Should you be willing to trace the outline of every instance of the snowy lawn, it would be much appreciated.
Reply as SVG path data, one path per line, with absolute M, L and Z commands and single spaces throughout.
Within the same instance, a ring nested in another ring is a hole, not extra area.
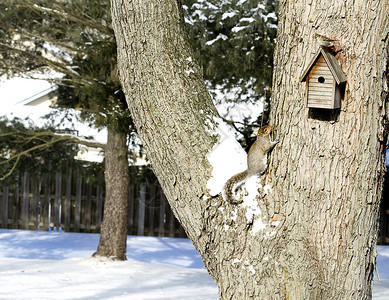
M 92 254 L 96 251 L 99 240 L 99 234 L 56 233 L 16 230 L 6 230 L 0 229 L 0 299 L 132 299 L 136 300 L 155 299 L 218 299 L 217 287 L 205 269 L 200 257 L 188 239 L 141 237 L 129 236 L 128 240 L 127 261 L 122 262 L 91 258 Z
M 89 258 L 98 246 L 99 234 L 57 233 L 0 229 L 0 299 L 132 299 L 136 300 L 151 299 L 191 299 L 198 300 L 205 299 L 214 300 L 218 299 L 217 288 L 205 269 L 198 254 L 188 239 L 143 237 L 128 236 L 127 262 L 119 262 Z M 373 299 L 378 300 L 389 299 L 389 247 L 378 246 L 378 269 L 381 280 L 381 284 L 375 281 L 373 292 Z

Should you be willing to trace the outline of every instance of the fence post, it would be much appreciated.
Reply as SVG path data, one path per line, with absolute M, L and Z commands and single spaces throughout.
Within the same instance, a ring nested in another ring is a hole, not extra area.
M 61 186 L 62 178 L 61 173 L 57 172 L 56 173 L 55 193 L 54 210 L 54 227 L 58 227 L 57 228 L 59 231 L 61 220 Z
M 43 179 L 42 177 L 42 184 L 44 192 L 43 200 L 41 204 L 41 219 L 42 227 L 45 229 L 43 230 L 48 230 L 49 226 L 49 210 L 50 194 L 48 180 L 47 175 L 44 175 Z
M 66 195 L 64 201 L 64 206 L 63 204 L 64 210 L 64 229 L 66 232 L 70 231 L 70 227 L 71 207 L 71 193 L 72 173 L 72 168 L 70 168 L 70 170 L 66 180 Z
M 102 190 L 103 190 L 100 185 L 102 184 L 101 179 L 99 179 L 96 191 L 96 231 L 99 232 L 100 230 L 102 220 L 103 206 L 103 199 Z
M 175 221 L 176 219 L 174 214 L 170 206 L 169 207 L 169 237 L 175 237 L 175 223 L 176 223 Z
M 85 206 L 84 214 L 84 218 L 85 232 L 90 232 L 91 224 L 91 215 L 92 197 L 92 184 L 90 183 L 89 182 L 86 186 L 86 193 L 87 191 Z
M 78 170 L 77 168 L 76 188 L 76 198 L 75 213 L 74 226 L 74 230 L 75 232 L 79 232 L 80 226 L 80 219 L 81 207 L 82 187 L 82 179 L 79 168 Z
M 2 208 L 2 228 L 8 228 L 8 215 L 9 209 L 8 211 L 9 195 L 9 187 L 4 185 L 3 184 L 3 189 Z
M 29 176 L 27 171 L 25 171 L 23 177 L 23 196 L 22 201 L 21 214 L 22 228 L 28 230 L 29 228 Z
M 161 188 L 160 193 L 160 199 L 159 222 L 159 237 L 164 236 L 165 232 L 165 211 L 166 201 L 165 196 Z
M 15 201 L 11 201 L 12 205 L 11 210 L 11 228 L 14 229 L 18 229 L 19 227 L 18 223 L 19 217 L 20 196 L 20 176 L 18 176 L 18 180 L 16 185 L 15 187 L 15 191 L 13 196 L 13 200 Z
M 153 236 L 154 234 L 154 229 L 155 203 L 155 196 L 156 184 L 154 183 L 149 186 L 150 191 L 149 196 L 150 194 L 150 198 L 148 202 L 148 234 L 149 236 Z
M 40 210 L 39 212 L 40 204 L 40 179 L 38 176 L 34 178 L 32 186 L 33 191 L 32 200 L 32 208 L 33 208 L 30 213 L 33 222 L 33 226 L 35 230 L 38 230 L 39 226 L 39 221 Z
M 137 231 L 138 236 L 140 236 L 144 235 L 144 231 L 145 215 L 145 211 L 146 191 L 146 185 L 145 183 L 141 183 L 140 188 L 139 203 L 138 212 L 139 210 L 138 219 L 138 233 Z
M 127 234 L 131 235 L 134 234 L 134 210 L 135 212 L 134 203 L 134 185 L 132 184 L 130 184 L 128 188 L 128 208 L 127 227 Z

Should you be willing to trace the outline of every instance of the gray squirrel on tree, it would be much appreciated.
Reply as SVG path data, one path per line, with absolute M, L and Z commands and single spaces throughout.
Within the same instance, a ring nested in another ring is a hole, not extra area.
M 267 125 L 258 129 L 256 136 L 256 140 L 249 150 L 247 157 L 247 164 L 248 166 L 246 170 L 235 175 L 228 179 L 224 187 L 225 198 L 229 202 L 233 204 L 238 204 L 242 202 L 242 199 L 237 199 L 236 196 L 237 191 L 241 188 L 247 178 L 254 175 L 262 175 L 266 171 L 267 167 L 267 155 L 276 145 L 280 141 L 271 141 L 270 139 L 271 125 Z

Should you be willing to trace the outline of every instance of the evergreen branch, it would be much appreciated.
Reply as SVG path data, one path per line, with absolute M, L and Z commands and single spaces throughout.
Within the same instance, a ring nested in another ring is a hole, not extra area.
M 233 127 L 235 130 L 243 135 L 244 135 L 244 131 L 240 130 L 236 125 L 237 124 L 244 125 L 242 126 L 249 127 L 260 127 L 260 124 L 247 124 L 243 122 L 238 121 L 234 121 L 221 116 L 220 117 L 221 119 L 229 125 L 233 126 Z
M 77 144 L 81 144 L 88 147 L 99 148 L 105 149 L 105 144 L 100 143 L 96 142 L 91 142 L 80 139 L 73 136 L 67 135 L 57 135 L 53 132 L 47 131 L 42 132 L 38 132 L 35 136 L 39 140 L 44 141 L 43 144 L 36 145 L 18 153 L 5 160 L 1 161 L 0 165 L 2 165 L 15 160 L 11 169 L 11 170 L 0 179 L 1 181 L 10 176 L 15 169 L 21 157 L 29 155 L 33 151 L 48 147 L 58 142 L 65 141 Z M 46 136 L 44 135 L 51 137 L 51 140 L 44 140 L 38 137 L 40 136 Z M 31 137 L 26 140 L 34 140 L 34 137 Z M 0 136 L 7 136 L 8 134 L 1 134 Z
M 66 66 L 64 63 L 60 63 L 50 59 L 37 54 L 33 53 L 30 51 L 16 48 L 12 46 L 0 42 L 0 47 L 4 47 L 10 51 L 23 55 L 30 59 L 35 61 L 36 65 L 34 69 L 38 69 L 44 66 L 48 67 L 58 72 L 74 76 L 75 74 L 76 73 L 70 71 Z
M 68 12 L 58 11 L 60 10 L 44 7 L 39 5 L 29 0 L 24 0 L 23 3 L 18 5 L 20 7 L 30 8 L 30 9 L 44 13 L 50 14 L 54 16 L 57 16 L 61 18 L 77 24 L 83 25 L 83 26 L 95 29 L 110 36 L 114 35 L 112 28 L 106 26 L 99 22 L 96 22 L 95 20 L 84 14 L 80 16 L 75 15 Z M 109 24 L 109 22 L 106 23 Z
M 65 74 L 73 78 L 57 78 L 45 79 L 56 84 L 64 86 L 76 88 L 78 84 L 78 86 L 85 86 L 91 84 L 86 75 L 82 76 L 76 72 L 71 70 L 66 63 L 61 57 L 57 57 L 60 61 L 56 61 L 34 53 L 28 50 L 20 49 L 0 42 L 0 47 L 3 47 L 14 52 L 25 56 L 32 61 L 38 62 L 34 69 L 37 70 L 41 68 L 46 67 L 60 73 Z M 25 69 L 19 68 L 13 64 L 9 68 L 15 73 L 22 73 L 24 77 L 28 78 L 33 79 L 41 80 L 43 78 L 35 78 L 33 74 L 28 74 Z M 94 78 L 90 77 L 90 80 L 94 80 Z M 31 70 L 28 71 L 31 72 Z
M 74 137 L 73 136 L 69 136 L 69 141 L 74 143 L 83 145 L 88 147 L 97 148 L 105 149 L 106 145 L 98 142 L 91 142 Z
M 61 135 L 57 134 L 54 132 L 48 131 L 32 132 L 16 130 L 12 132 L 0 134 L 0 137 L 6 137 L 11 136 L 15 137 L 15 134 L 22 136 L 23 134 L 29 136 L 20 142 L 29 142 L 35 140 L 39 140 L 44 142 L 47 144 L 41 144 L 44 145 L 54 143 L 60 141 L 68 141 L 75 144 L 80 144 L 88 147 L 99 148 L 105 149 L 105 144 L 97 142 L 92 142 L 77 138 L 71 135 L 65 135 L 67 134 Z M 42 138 L 40 138 L 46 136 L 53 138 L 51 142 Z M 40 144 L 36 146 L 41 146 Z M 31 150 L 36 150 L 35 148 Z M 57 140 L 54 139 L 57 138 Z
M 19 159 L 23 156 L 25 156 L 29 154 L 31 152 L 48 146 L 60 141 L 60 139 L 56 140 L 54 139 L 50 141 L 46 141 L 46 143 L 44 144 L 37 145 L 23 151 L 17 154 L 16 154 L 5 160 L 0 162 L 0 165 L 2 165 L 11 161 L 15 159 Z
M 10 171 L 2 177 L 1 176 L 0 181 L 2 181 L 11 175 L 15 169 L 20 159 L 20 157 L 17 157 L 17 158 L 12 167 Z
M 77 52 L 80 50 L 72 46 L 72 42 L 70 39 L 65 41 L 55 38 L 51 38 L 51 37 L 47 35 L 43 36 L 36 33 L 32 31 L 29 31 L 26 29 L 22 31 L 13 29 L 11 28 L 7 28 L 7 31 L 11 39 L 14 36 L 18 36 L 18 43 L 23 42 L 30 42 L 40 40 L 38 41 L 46 42 L 53 45 L 62 50 L 65 49 L 69 51 L 65 53 L 73 52 Z M 46 48 L 45 49 L 46 51 L 50 51 Z M 15 42 L 14 39 L 13 42 Z

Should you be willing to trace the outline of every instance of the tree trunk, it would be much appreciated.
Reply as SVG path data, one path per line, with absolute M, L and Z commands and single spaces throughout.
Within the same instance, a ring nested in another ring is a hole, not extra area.
M 251 191 L 247 180 L 247 195 L 242 204 L 232 205 L 224 201 L 216 184 L 218 177 L 226 176 L 239 158 L 230 148 L 230 137 L 217 117 L 217 113 L 203 83 L 201 70 L 195 60 L 188 43 L 179 2 L 172 0 L 112 0 L 113 25 L 117 39 L 119 69 L 130 110 L 155 172 L 164 190 L 173 211 L 202 257 L 206 267 L 218 286 L 221 299 L 363 299 L 369 297 L 374 259 L 379 197 L 381 192 L 383 163 L 385 96 L 383 79 L 387 60 L 386 46 L 383 33 L 387 11 L 382 2 L 373 7 L 370 1 L 353 12 L 353 3 L 345 3 L 336 11 L 337 5 L 322 4 L 323 8 L 311 7 L 303 1 L 281 2 L 279 43 L 276 58 L 272 120 L 281 143 L 276 146 L 268 175 Z M 348 77 L 346 97 L 339 112 L 311 116 L 302 97 L 304 86 L 297 80 L 316 48 L 311 36 L 316 32 L 327 34 L 345 42 L 353 40 L 350 30 L 354 21 L 357 25 L 352 32 L 360 31 L 362 36 L 354 39 L 361 42 L 356 46 L 347 45 L 337 56 Z M 358 72 L 359 65 L 354 63 L 355 58 L 359 59 L 369 71 Z M 231 157 L 215 163 L 230 150 Z M 327 24 L 330 14 L 333 24 Z M 259 196 L 253 200 L 252 194 Z
M 292 255 L 288 258 L 301 263 L 287 263 L 289 273 L 285 276 L 288 298 L 312 299 L 367 299 L 371 297 L 372 272 L 375 264 L 379 209 L 385 168 L 385 151 L 387 140 L 387 108 L 388 26 L 389 6 L 386 1 L 361 0 L 355 1 L 318 1 L 301 0 L 297 1 L 281 1 L 273 83 L 273 93 L 271 118 L 277 126 L 277 135 L 282 144 L 274 152 L 269 175 L 272 179 L 273 192 L 271 201 L 284 218 L 284 235 L 289 242 L 286 251 Z M 347 78 L 346 91 L 339 110 L 308 109 L 305 97 L 306 90 L 305 82 L 300 83 L 299 78 L 319 47 L 314 37 L 316 33 L 335 39 L 333 48 L 336 58 Z
M 127 157 L 128 149 L 126 141 L 127 135 L 112 128 L 108 127 L 108 138 L 105 150 L 105 178 L 106 190 L 104 208 L 103 220 L 101 228 L 100 240 L 97 251 L 94 255 L 108 257 L 112 259 L 122 260 L 126 260 L 127 221 L 128 201 L 128 186 L 129 182 L 128 161 Z

